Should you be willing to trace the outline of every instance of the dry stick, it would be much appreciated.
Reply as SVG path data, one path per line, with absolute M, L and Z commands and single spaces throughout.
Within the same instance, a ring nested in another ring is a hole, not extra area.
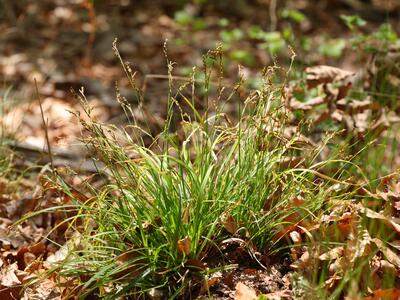
M 91 26 L 87 43 L 87 46 L 85 50 L 85 59 L 89 66 L 92 64 L 92 51 L 94 42 L 96 37 L 97 25 L 97 21 L 96 12 L 92 1 L 88 0 L 87 0 L 82 3 L 82 6 L 88 11 L 89 21 Z
M 40 96 L 37 82 L 35 77 L 34 81 L 35 85 L 36 93 L 39 103 L 41 114 L 43 125 L 45 132 L 45 137 L 47 145 L 50 163 L 53 174 L 56 175 L 56 171 L 54 166 L 53 157 L 50 144 L 48 133 L 48 124 L 46 120 L 45 119 L 44 113 L 42 105 L 41 97 Z
M 277 18 L 276 14 L 277 2 L 276 0 L 271 0 L 270 3 L 269 7 L 270 21 L 271 31 L 275 31 L 277 26 Z

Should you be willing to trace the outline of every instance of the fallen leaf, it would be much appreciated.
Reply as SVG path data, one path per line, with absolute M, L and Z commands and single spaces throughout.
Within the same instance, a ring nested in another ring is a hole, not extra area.
M 53 281 L 48 279 L 47 279 L 39 281 L 35 286 L 27 288 L 24 292 L 24 295 L 22 299 L 27 300 L 35 299 L 36 300 L 61 300 L 61 292 Z
M 16 273 L 18 271 L 18 267 L 17 263 L 13 263 L 13 264 L 7 266 L 1 270 L 0 277 L 0 281 L 2 286 L 5 287 L 11 287 L 22 284 L 21 283 L 21 282 L 17 276 Z
M 374 102 L 368 99 L 360 101 L 358 100 L 351 100 L 351 102 L 347 102 L 346 99 L 342 99 L 336 102 L 336 108 L 337 108 L 351 115 L 364 112 L 366 110 L 370 110 L 368 109 L 375 111 L 379 110 L 381 106 L 378 102 Z
M 206 269 L 207 265 L 207 264 L 198 259 L 188 259 L 185 264 L 186 267 L 189 268 L 200 270 L 202 270 Z
M 399 268 L 400 266 L 400 258 L 398 254 L 397 254 L 385 245 L 384 242 L 379 239 L 375 238 L 371 239 L 371 241 L 375 243 L 378 248 L 383 254 L 389 262 L 393 264 L 397 267 Z
M 257 299 L 257 295 L 255 290 L 251 288 L 240 282 L 236 285 L 235 294 L 235 300 L 250 300 Z
M 310 254 L 308 250 L 306 250 L 300 257 L 300 258 L 289 266 L 293 268 L 293 269 L 298 270 L 300 269 L 301 270 L 306 268 L 309 264 L 311 260 L 311 258 Z
M 358 258 L 368 256 L 371 252 L 371 238 L 367 230 L 365 229 L 364 229 L 359 232 L 359 238 L 357 239 L 348 240 L 345 248 L 344 255 L 346 259 L 352 262 L 353 262 Z
M 307 82 L 310 89 L 320 84 L 325 84 L 345 80 L 355 75 L 355 73 L 338 68 L 324 65 L 318 65 L 320 66 L 309 67 L 305 69 Z
M 182 254 L 188 255 L 190 254 L 191 242 L 190 238 L 189 237 L 185 237 L 185 238 L 178 241 L 177 244 L 178 251 Z
M 66 244 L 61 247 L 53 254 L 48 256 L 46 260 L 50 265 L 64 260 L 67 256 L 69 251 L 69 246 L 67 242 Z
M 328 260 L 334 260 L 342 256 L 344 252 L 344 250 L 343 246 L 339 246 L 339 247 L 334 248 L 326 252 L 319 256 L 319 260 L 323 261 Z
M 223 224 L 224 227 L 229 233 L 234 234 L 237 232 L 238 228 L 237 223 L 234 218 L 230 215 L 225 219 L 225 220 Z
M 146 262 L 141 255 L 136 249 L 132 249 L 130 250 L 125 252 L 120 255 L 116 258 L 116 265 L 122 268 L 122 270 L 114 274 L 114 277 L 117 278 L 125 276 L 129 273 L 129 276 L 133 277 L 137 276 L 140 272 L 141 268 L 146 265 Z
M 301 244 L 302 240 L 300 233 L 297 232 L 297 231 L 293 231 L 289 233 L 289 235 L 292 241 L 295 245 L 297 245 Z
M 300 110 L 307 111 L 313 109 L 313 108 L 326 102 L 326 101 L 325 97 L 317 97 L 305 102 L 301 102 L 293 98 L 290 101 L 290 108 L 293 110 Z
M 385 224 L 389 226 L 397 232 L 400 233 L 400 225 L 398 224 L 394 221 L 383 215 L 368 208 L 361 206 L 360 207 L 360 211 L 365 214 L 367 218 L 382 220 Z

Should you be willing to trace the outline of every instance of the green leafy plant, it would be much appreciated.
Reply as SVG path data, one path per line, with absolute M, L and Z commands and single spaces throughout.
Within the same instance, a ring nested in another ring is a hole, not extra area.
M 351 15 L 347 16 L 345 15 L 341 15 L 342 20 L 343 20 L 348 28 L 353 31 L 361 27 L 364 27 L 367 23 L 366 21 L 357 15 Z
M 306 17 L 301 11 L 293 9 L 288 9 L 286 8 L 282 10 L 280 14 L 282 18 L 286 18 L 292 20 L 297 23 L 301 23 L 306 20 Z

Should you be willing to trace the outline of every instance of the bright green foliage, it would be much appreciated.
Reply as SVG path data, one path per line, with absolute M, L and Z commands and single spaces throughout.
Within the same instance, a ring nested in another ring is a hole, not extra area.
M 281 17 L 290 19 L 297 23 L 300 23 L 306 20 L 306 16 L 301 12 L 299 10 L 291 9 L 286 9 L 288 8 L 281 10 Z
M 354 30 L 360 27 L 362 27 L 366 25 L 367 23 L 366 21 L 357 15 L 351 15 L 347 16 L 345 15 L 341 15 L 342 20 L 344 21 L 346 25 L 350 30 Z

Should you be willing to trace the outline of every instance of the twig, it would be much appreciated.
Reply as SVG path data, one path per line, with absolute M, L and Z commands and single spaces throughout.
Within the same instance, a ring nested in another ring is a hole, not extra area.
M 45 137 L 47 145 L 47 149 L 49 156 L 50 164 L 54 175 L 56 175 L 56 171 L 54 165 L 52 152 L 48 134 L 48 124 L 46 120 L 45 119 L 41 98 L 39 92 L 38 86 L 36 78 L 34 80 L 35 85 L 36 93 L 39 103 L 41 113 L 43 125 L 45 132 Z
M 270 3 L 269 10 L 271 25 L 271 31 L 275 31 L 277 27 L 277 21 L 276 10 L 277 4 L 276 0 L 271 0 Z

